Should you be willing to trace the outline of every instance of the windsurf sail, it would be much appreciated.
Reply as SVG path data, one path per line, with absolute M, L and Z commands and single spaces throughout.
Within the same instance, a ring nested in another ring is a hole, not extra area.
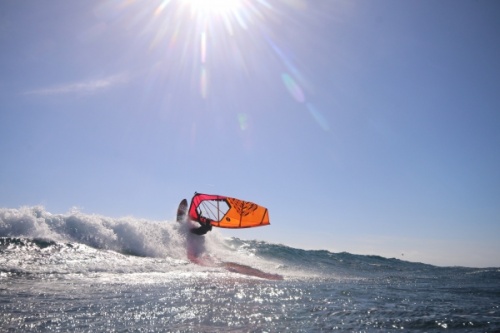
M 201 222 L 209 219 L 212 226 L 224 228 L 246 228 L 270 225 L 268 209 L 255 203 L 225 196 L 195 193 L 191 201 L 188 214 L 190 219 Z

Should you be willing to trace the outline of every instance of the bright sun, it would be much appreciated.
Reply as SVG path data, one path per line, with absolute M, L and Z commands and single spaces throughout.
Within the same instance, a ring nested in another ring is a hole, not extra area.
M 189 4 L 193 10 L 198 11 L 203 11 L 220 12 L 218 13 L 224 12 L 228 12 L 236 10 L 240 7 L 241 0 L 184 0 Z

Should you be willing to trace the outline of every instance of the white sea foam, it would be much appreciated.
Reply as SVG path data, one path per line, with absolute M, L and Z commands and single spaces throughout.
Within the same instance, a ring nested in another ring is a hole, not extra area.
M 52 214 L 48 212 L 41 206 L 23 207 L 19 209 L 0 209 L 0 237 L 22 237 L 51 240 L 58 242 L 76 242 L 100 249 L 106 249 L 139 256 L 152 257 L 163 257 L 167 255 L 176 258 L 181 258 L 183 254 L 180 253 L 182 238 L 179 232 L 179 225 L 165 221 L 149 221 L 132 217 L 112 218 L 99 215 L 90 215 L 74 210 L 66 214 Z
M 171 221 L 151 221 L 132 217 L 114 218 L 91 214 L 85 214 L 77 210 L 73 210 L 65 214 L 52 214 L 40 206 L 15 209 L 0 208 L 0 237 L 22 240 L 11 244 L 23 243 L 23 246 L 10 246 L 7 253 L 3 251 L 2 267 L 4 271 L 16 271 L 36 273 L 44 272 L 67 273 L 90 273 L 95 272 L 128 273 L 181 271 L 185 273 L 208 272 L 220 272 L 224 270 L 216 265 L 222 262 L 233 262 L 272 272 L 279 273 L 279 263 L 259 258 L 248 244 L 232 244 L 216 229 L 202 237 L 190 233 L 189 229 L 193 225 Z M 210 262 L 205 266 L 192 265 L 188 252 Z M 34 246 L 32 240 L 43 240 L 56 242 L 47 248 Z M 31 266 L 23 264 L 30 260 Z

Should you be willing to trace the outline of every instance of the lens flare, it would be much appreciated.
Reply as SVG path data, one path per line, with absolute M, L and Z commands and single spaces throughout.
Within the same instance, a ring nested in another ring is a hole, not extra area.
M 301 88 L 289 74 L 284 73 L 282 76 L 283 83 L 284 83 L 287 89 L 294 99 L 298 102 L 303 103 L 305 100 L 304 94 Z
M 313 118 L 324 131 L 329 131 L 330 127 L 328 122 L 324 115 L 313 105 L 311 103 L 307 103 L 306 106 Z
M 141 70 L 151 77 L 150 86 L 163 87 L 162 82 L 180 99 L 189 100 L 195 96 L 207 101 L 203 105 L 207 108 L 231 103 L 254 89 L 261 89 L 255 85 L 265 82 L 268 86 L 264 88 L 274 91 L 287 91 L 290 97 L 308 113 L 312 120 L 325 131 L 331 131 L 327 111 L 316 108 L 311 102 L 311 94 L 315 89 L 308 77 L 303 56 L 309 54 L 306 48 L 294 49 L 295 37 L 308 46 L 306 38 L 315 37 L 308 34 L 309 23 L 316 17 L 316 11 L 307 0 L 196 0 L 103 0 L 96 6 L 94 14 L 103 21 L 103 26 L 117 26 L 126 28 L 118 30 L 135 34 L 137 40 L 133 41 L 140 56 L 146 57 L 145 66 L 152 63 L 151 70 Z M 239 112 L 236 117 L 241 132 L 250 133 L 252 112 L 247 113 Z M 277 90 L 269 86 L 278 82 Z
M 200 78 L 200 93 L 203 99 L 206 99 L 208 94 L 208 85 L 207 70 L 204 68 L 202 68 Z
M 206 32 L 202 32 L 201 39 L 201 62 L 204 64 L 206 61 Z
M 244 131 L 248 128 L 248 118 L 247 114 L 243 113 L 239 113 L 238 116 L 238 120 L 240 127 L 241 130 Z

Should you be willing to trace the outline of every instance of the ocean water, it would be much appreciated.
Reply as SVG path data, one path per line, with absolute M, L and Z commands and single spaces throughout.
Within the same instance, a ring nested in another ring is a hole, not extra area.
M 76 211 L 61 215 L 50 214 L 41 207 L 24 207 L 19 209 L 0 209 L 0 331 L 5 332 L 316 332 L 330 331 L 351 332 L 387 332 L 391 331 L 430 332 L 456 331 L 465 332 L 500 332 L 500 268 L 439 267 L 379 257 L 296 249 L 283 245 L 223 238 L 216 230 L 202 238 L 190 238 L 186 225 L 170 221 L 151 221 L 132 218 L 118 219 L 80 213 Z M 187 253 L 194 248 L 197 260 Z

